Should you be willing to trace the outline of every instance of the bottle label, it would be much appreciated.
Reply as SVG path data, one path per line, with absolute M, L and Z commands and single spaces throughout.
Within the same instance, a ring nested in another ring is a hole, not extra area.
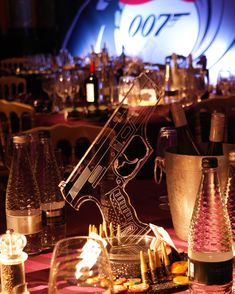
M 41 214 L 36 214 L 38 215 L 27 216 L 23 216 L 7 215 L 7 229 L 13 229 L 15 232 L 20 233 L 26 235 L 34 234 L 40 232 L 42 229 L 42 219 Z
M 87 102 L 92 103 L 96 102 L 95 101 L 95 93 L 94 84 L 90 83 L 87 83 L 86 86 L 86 90 Z
M 192 281 L 196 281 L 203 284 L 208 285 L 214 285 L 212 284 L 221 285 L 226 284 L 231 282 L 233 278 L 232 273 L 233 275 L 233 259 L 227 260 L 228 261 L 216 262 L 205 262 L 189 259 L 189 280 Z

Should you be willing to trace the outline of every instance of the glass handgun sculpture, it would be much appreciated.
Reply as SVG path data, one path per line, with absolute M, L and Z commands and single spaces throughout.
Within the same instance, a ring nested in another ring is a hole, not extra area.
M 71 206 L 78 210 L 83 203 L 87 201 L 92 201 L 96 203 L 102 215 L 103 221 L 107 224 L 113 223 L 114 233 L 120 224 L 121 236 L 136 235 L 142 235 L 148 233 L 150 229 L 149 225 L 140 221 L 128 195 L 125 190 L 127 183 L 134 178 L 149 157 L 153 150 L 147 139 L 146 130 L 146 126 L 151 115 L 155 108 L 153 107 L 142 107 L 137 111 L 132 111 L 125 106 L 126 101 L 135 99 L 140 106 L 143 99 L 148 99 L 150 95 L 155 97 L 156 105 L 159 101 L 160 92 L 157 87 L 147 75 L 143 73 L 135 79 L 128 92 L 86 152 L 67 179 L 59 184 L 64 198 Z

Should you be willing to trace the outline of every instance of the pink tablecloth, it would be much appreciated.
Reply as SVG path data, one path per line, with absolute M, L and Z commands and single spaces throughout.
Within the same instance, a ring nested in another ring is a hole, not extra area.
M 26 272 L 26 281 L 27 281 L 30 292 L 30 293 L 41 294 L 47 293 L 47 286 L 49 274 L 50 265 L 52 253 L 45 253 L 37 256 L 33 256 L 29 257 L 25 264 Z M 186 251 L 187 249 L 187 242 L 180 240 L 175 234 L 174 230 L 171 228 L 167 229 L 167 230 L 171 237 L 174 242 L 175 246 L 181 251 L 183 250 Z M 184 291 L 170 292 L 173 293 L 188 293 L 188 290 Z

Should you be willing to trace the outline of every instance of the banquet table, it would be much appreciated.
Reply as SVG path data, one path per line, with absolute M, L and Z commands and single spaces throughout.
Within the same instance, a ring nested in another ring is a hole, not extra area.
M 161 210 L 159 207 L 160 196 L 166 194 L 166 185 L 165 181 L 158 185 L 154 183 L 152 165 L 148 166 L 147 161 L 147 174 L 145 169 L 140 171 L 141 177 L 137 175 L 136 179 L 129 182 L 127 186 L 127 192 L 140 220 L 146 223 L 151 223 L 165 228 L 169 233 L 176 247 L 181 250 L 187 252 L 187 242 L 180 240 L 176 235 L 173 226 L 169 210 Z M 40 294 L 47 293 L 48 279 L 52 252 L 44 252 L 35 256 L 29 256 L 25 264 L 26 272 L 26 280 L 30 293 L 36 293 Z M 94 203 L 86 202 L 78 211 L 74 210 L 69 204 L 66 204 L 67 224 L 67 236 L 87 235 L 89 223 L 97 226 L 102 222 L 102 218 L 98 209 Z M 105 123 L 95 120 L 73 119 L 66 118 L 63 113 L 51 114 L 37 114 L 35 120 L 35 126 L 48 126 L 59 123 L 78 124 L 103 124 Z M 160 127 L 171 124 L 169 117 L 169 108 L 159 105 L 157 109 L 153 114 L 148 125 L 148 129 L 150 133 L 149 140 L 153 148 L 156 143 L 157 134 Z M 5 229 L 5 217 L 2 213 L 0 227 L 2 234 Z M 2 208 L 1 211 L 5 211 L 4 205 L 0 203 Z M 188 293 L 187 289 L 179 292 L 182 293 Z M 153 156 L 149 159 L 153 164 Z

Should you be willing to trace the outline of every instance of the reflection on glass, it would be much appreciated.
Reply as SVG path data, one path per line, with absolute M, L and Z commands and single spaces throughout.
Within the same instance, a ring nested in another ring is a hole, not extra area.
M 113 293 L 113 289 L 112 274 L 108 254 L 105 245 L 99 236 L 93 233 L 89 236 L 74 237 L 63 239 L 57 243 L 54 249 L 51 263 L 51 267 L 49 279 L 49 294 L 66 293 L 104 293 L 109 294 Z

